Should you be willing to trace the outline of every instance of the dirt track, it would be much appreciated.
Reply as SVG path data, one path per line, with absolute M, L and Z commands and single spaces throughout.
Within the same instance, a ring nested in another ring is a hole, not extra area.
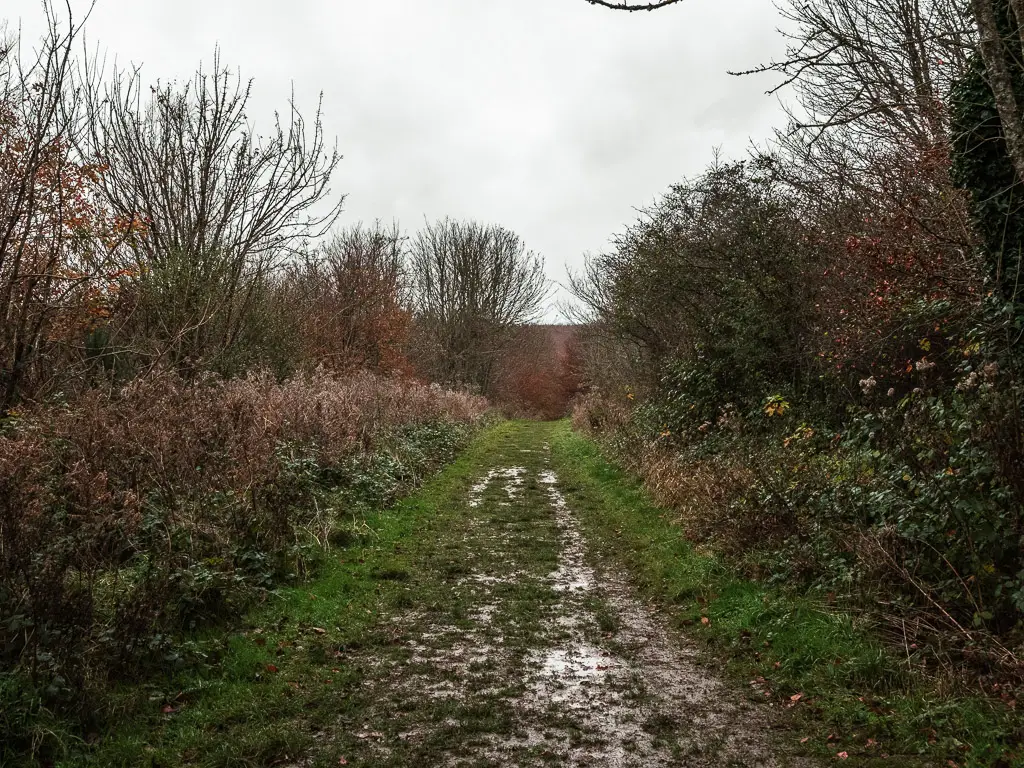
M 567 502 L 541 428 L 520 432 L 488 466 L 480 466 L 465 498 L 460 532 L 434 545 L 430 562 L 437 582 L 428 599 L 387 621 L 376 644 L 360 658 L 369 684 L 364 722 L 353 724 L 367 753 L 358 763 L 378 765 L 523 766 L 755 766 L 792 765 L 772 747 L 767 711 L 722 682 L 685 639 L 666 629 L 662 617 L 638 599 L 624 575 L 592 554 L 575 513 Z

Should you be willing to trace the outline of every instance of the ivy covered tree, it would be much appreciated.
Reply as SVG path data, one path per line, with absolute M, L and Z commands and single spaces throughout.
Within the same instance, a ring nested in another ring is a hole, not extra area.
M 965 74 L 955 86 L 951 100 L 954 180 L 971 194 L 977 233 L 981 239 L 989 272 L 1003 298 L 1018 303 L 1024 295 L 1024 287 L 1021 283 L 1021 262 L 1024 249 L 1024 185 L 1013 158 L 1013 121 L 1008 125 L 998 102 L 1007 100 L 1007 93 L 997 97 L 1001 82 L 1012 84 L 1010 93 L 1017 104 L 1024 98 L 1024 55 L 1019 42 L 1015 42 L 1017 28 L 1008 0 L 996 0 L 994 18 L 998 27 L 1000 52 L 983 54 L 984 46 L 975 55 Z M 1000 69 L 1005 78 L 994 74 L 994 69 Z

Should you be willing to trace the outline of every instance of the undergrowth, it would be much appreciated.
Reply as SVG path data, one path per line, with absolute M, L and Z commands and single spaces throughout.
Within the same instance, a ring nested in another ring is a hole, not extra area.
M 220 652 L 193 638 L 206 627 L 226 626 L 280 585 L 297 584 L 317 575 L 329 550 L 360 538 L 366 514 L 389 505 L 452 459 L 485 415 L 484 400 L 413 383 L 363 374 L 342 378 L 318 372 L 280 383 L 267 376 L 189 384 L 170 375 L 138 380 L 116 394 L 95 392 L 67 406 L 54 404 L 30 408 L 1 424 L 0 447 L 0 764 L 28 755 L 44 762 L 64 754 L 79 740 L 108 726 L 112 716 L 110 692 L 123 684 L 218 664 Z
M 1012 707 L 991 698 L 951 692 L 922 670 L 909 646 L 903 656 L 878 637 L 876 624 L 868 617 L 830 605 L 828 596 L 742 578 L 733 562 L 691 542 L 678 513 L 655 505 L 639 481 L 607 463 L 596 444 L 572 431 L 566 423 L 553 440 L 553 457 L 573 507 L 598 544 L 627 564 L 644 592 L 657 598 L 681 626 L 690 627 L 735 674 L 749 684 L 752 694 L 790 712 L 807 749 L 822 756 L 860 758 L 867 764 L 900 756 L 927 764 L 970 766 L 1022 765 L 1020 719 Z
M 65 741 L 55 764 L 61 766 L 226 766 L 288 764 L 316 752 L 315 766 L 338 766 L 345 753 L 338 744 L 366 729 L 363 672 L 352 657 L 377 642 L 382 618 L 413 607 L 414 598 L 444 599 L 443 586 L 420 583 L 417 574 L 426 549 L 444 540 L 461 515 L 458 499 L 465 497 L 483 456 L 507 439 L 509 422 L 481 431 L 461 454 L 413 496 L 403 498 L 387 509 L 366 506 L 361 513 L 339 518 L 329 556 L 324 557 L 316 576 L 305 583 L 281 586 L 230 626 L 192 633 L 189 640 L 203 653 L 204 663 L 152 676 L 145 684 L 123 683 L 108 693 L 109 727 L 93 734 L 90 742 Z M 342 488 L 333 497 L 347 497 L 351 492 Z

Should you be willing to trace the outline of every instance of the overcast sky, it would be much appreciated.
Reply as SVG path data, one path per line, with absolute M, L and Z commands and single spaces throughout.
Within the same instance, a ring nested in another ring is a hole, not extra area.
M 382 218 L 414 231 L 424 220 L 448 216 L 497 222 L 519 233 L 531 249 L 544 255 L 551 280 L 564 284 L 566 269 L 580 265 L 584 253 L 602 250 L 611 235 L 635 218 L 633 209 L 650 202 L 676 180 L 702 170 L 718 145 L 728 157 L 744 155 L 750 139 L 764 139 L 782 119 L 777 99 L 765 94 L 772 76 L 733 78 L 725 70 L 749 68 L 782 52 L 777 13 L 770 0 L 690 0 L 656 13 L 623 14 L 592 6 L 581 0 L 98 0 L 87 27 L 88 38 L 121 63 L 141 64 L 146 80 L 185 78 L 220 45 L 224 62 L 256 80 L 249 117 L 259 126 L 269 124 L 275 109 L 285 107 L 292 83 L 307 113 L 323 91 L 325 127 L 344 157 L 331 187 L 348 196 L 341 223 Z M 31 37 L 43 16 L 39 0 L 5 0 L 0 15 Z M 70 0 L 80 14 L 89 6 L 81 0 Z

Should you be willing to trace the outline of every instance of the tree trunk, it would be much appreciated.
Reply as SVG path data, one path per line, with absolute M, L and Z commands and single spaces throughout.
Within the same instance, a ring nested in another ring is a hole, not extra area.
M 985 67 L 987 79 L 993 93 L 1008 152 L 1019 180 L 1024 181 L 1024 124 L 1016 96 L 1010 67 L 1013 59 L 1009 54 L 999 28 L 994 0 L 970 0 L 979 32 L 979 50 Z M 1015 15 L 1022 5 L 1021 0 L 1009 0 Z

